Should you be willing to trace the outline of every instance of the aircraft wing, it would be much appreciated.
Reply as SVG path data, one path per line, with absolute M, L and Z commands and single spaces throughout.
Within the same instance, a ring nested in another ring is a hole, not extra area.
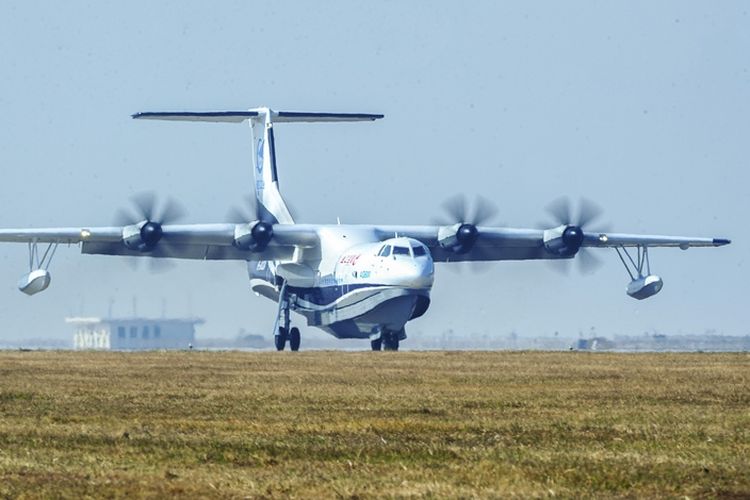
M 273 237 L 263 251 L 252 252 L 235 246 L 238 224 L 184 224 L 186 225 L 162 225 L 163 238 L 151 251 L 143 252 L 125 245 L 123 234 L 127 227 L 81 227 L 26 229 L 0 229 L 0 242 L 14 242 L 68 244 L 81 244 L 82 253 L 126 256 L 207 260 L 290 260 L 296 248 L 310 248 L 320 246 L 318 231 L 322 226 L 311 224 L 277 224 L 273 226 Z M 465 251 L 459 252 L 444 243 L 446 233 L 450 235 L 450 227 L 430 226 L 374 226 L 376 234 L 382 240 L 398 236 L 412 237 L 421 241 L 430 248 L 433 259 L 438 262 L 558 259 L 570 257 L 550 250 L 550 241 L 564 226 L 548 230 L 516 228 L 504 228 L 477 226 L 476 241 Z M 731 243 L 728 239 L 610 233 L 584 233 L 579 247 L 619 248 L 624 247 L 676 247 L 680 248 L 721 246 Z
M 644 247 L 678 247 L 684 250 L 693 247 L 714 247 L 723 246 L 731 243 L 731 240 L 723 238 L 702 238 L 678 236 L 647 235 L 614 233 L 597 233 L 595 234 L 586 234 L 582 246 L 587 247 L 635 247 L 639 246 Z
M 548 246 L 556 231 L 562 232 L 565 227 L 553 228 L 548 230 L 516 228 L 502 228 L 477 226 L 477 235 L 474 243 L 465 253 L 459 253 L 442 243 L 440 237 L 441 226 L 379 226 L 378 231 L 383 239 L 399 236 L 416 238 L 429 247 L 434 261 L 441 262 L 524 260 L 569 258 L 569 256 L 551 251 Z M 722 238 L 711 238 L 613 233 L 584 233 L 579 247 L 619 248 L 626 247 L 677 247 L 683 249 L 694 247 L 716 247 L 729 244 L 730 240 Z
M 318 235 L 308 227 L 301 227 L 278 225 L 274 226 L 274 236 L 266 248 L 260 252 L 252 252 L 234 246 L 237 228 L 244 225 L 232 224 L 186 224 L 184 225 L 162 225 L 163 237 L 152 250 L 145 252 L 128 247 L 124 242 L 123 234 L 127 227 L 72 227 L 29 229 L 0 229 L 0 242 L 40 243 L 57 244 L 81 244 L 81 253 L 126 256 L 210 260 L 241 260 L 258 259 L 263 260 L 290 259 L 296 247 L 310 247 L 318 244 Z

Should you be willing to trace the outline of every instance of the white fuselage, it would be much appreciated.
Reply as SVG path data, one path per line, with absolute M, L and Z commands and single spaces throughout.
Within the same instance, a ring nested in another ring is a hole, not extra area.
M 416 239 L 397 237 L 381 241 L 373 229 L 365 227 L 337 225 L 321 227 L 319 231 L 320 244 L 317 248 L 300 249 L 293 263 L 277 262 L 250 262 L 251 285 L 254 291 L 277 301 L 281 283 L 286 280 L 291 298 L 292 309 L 306 317 L 309 325 L 317 326 L 340 338 L 365 338 L 378 335 L 385 330 L 402 333 L 406 322 L 423 314 L 429 305 L 429 295 L 434 279 L 434 264 L 427 247 Z

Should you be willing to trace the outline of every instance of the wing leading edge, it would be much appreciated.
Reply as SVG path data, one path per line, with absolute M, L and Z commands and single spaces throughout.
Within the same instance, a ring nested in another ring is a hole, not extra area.
M 123 232 L 126 227 L 71 227 L 28 229 L 0 229 L 0 242 L 67 244 L 82 244 L 82 253 L 125 256 L 209 260 L 245 260 L 252 259 L 273 260 L 277 259 L 290 260 L 296 247 L 310 247 L 318 244 L 318 235 L 310 226 L 288 225 L 277 225 L 274 229 L 274 239 L 263 252 L 252 252 L 238 248 L 234 245 L 237 228 L 244 225 L 230 224 L 186 224 L 162 226 L 163 238 L 153 250 L 144 252 L 129 248 L 123 242 Z
M 259 259 L 264 260 L 291 259 L 295 249 L 320 246 L 319 233 L 326 225 L 303 224 L 276 224 L 273 228 L 273 240 L 263 252 L 251 252 L 234 246 L 237 224 L 185 224 L 187 225 L 163 225 L 164 239 L 152 252 L 141 252 L 123 245 L 123 227 L 81 227 L 26 229 L 0 229 L 0 242 L 82 244 L 82 253 L 94 254 L 211 260 L 238 260 Z M 457 253 L 441 245 L 438 237 L 441 226 L 372 226 L 380 240 L 401 236 L 415 238 L 428 246 L 435 262 L 523 260 L 541 260 L 567 258 L 548 251 L 545 241 L 545 231 L 540 229 L 477 227 L 478 235 L 475 244 L 465 253 Z M 718 247 L 731 243 L 729 239 L 613 233 L 586 233 L 580 247 L 605 248 L 638 247 L 675 247 L 683 249 L 694 247 Z
M 610 248 L 615 247 L 678 247 L 682 249 L 687 249 L 693 247 L 717 247 L 730 244 L 731 240 L 723 238 L 700 238 L 676 236 L 650 235 L 629 234 L 617 233 L 603 233 L 599 234 L 589 234 L 585 235 L 582 247 L 606 247 Z
M 383 239 L 399 236 L 410 237 L 419 240 L 430 248 L 433 258 L 437 262 L 524 260 L 542 260 L 567 258 L 548 251 L 545 245 L 545 230 L 517 228 L 477 227 L 478 235 L 476 242 L 470 250 L 464 253 L 456 253 L 441 246 L 438 237 L 439 226 L 379 226 L 377 230 Z M 586 233 L 580 247 L 609 248 L 634 247 L 674 247 L 685 249 L 696 247 L 714 247 L 723 246 L 731 243 L 730 239 L 677 236 L 645 235 L 618 233 Z

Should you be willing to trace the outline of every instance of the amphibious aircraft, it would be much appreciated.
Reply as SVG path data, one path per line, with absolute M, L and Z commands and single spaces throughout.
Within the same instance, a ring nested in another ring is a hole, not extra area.
M 514 260 L 578 260 L 584 269 L 596 267 L 599 259 L 590 252 L 605 248 L 614 249 L 631 277 L 626 293 L 637 300 L 647 299 L 662 290 L 663 280 L 651 272 L 648 251 L 654 247 L 716 247 L 731 243 L 728 239 L 628 234 L 588 229 L 600 210 L 584 199 L 575 218 L 570 202 L 562 197 L 547 208 L 556 221 L 543 228 L 494 227 L 486 224 L 496 211 L 490 202 L 479 198 L 470 214 L 467 200 L 457 196 L 444 205 L 452 218 L 429 225 L 388 225 L 296 224 L 279 190 L 274 135 L 275 123 L 373 121 L 384 117 L 378 114 L 285 112 L 263 107 L 241 111 L 195 112 L 144 112 L 133 115 L 134 119 L 243 123 L 249 122 L 253 144 L 254 200 L 252 214 L 235 210 L 232 222 L 208 224 L 174 224 L 182 211 L 175 202 L 168 202 L 159 210 L 154 196 L 143 195 L 135 197 L 138 214 L 123 214 L 115 227 L 82 227 L 0 230 L 0 242 L 27 242 L 29 249 L 29 272 L 19 280 L 19 289 L 30 296 L 46 289 L 50 283 L 49 265 L 59 244 L 80 244 L 82 253 L 157 258 L 246 261 L 252 291 L 279 303 L 273 329 L 276 349 L 300 349 L 300 329 L 291 326 L 290 312 L 300 313 L 309 325 L 318 327 L 338 338 L 369 339 L 372 350 L 396 350 L 406 337 L 405 324 L 428 311 L 436 263 L 451 263 Z

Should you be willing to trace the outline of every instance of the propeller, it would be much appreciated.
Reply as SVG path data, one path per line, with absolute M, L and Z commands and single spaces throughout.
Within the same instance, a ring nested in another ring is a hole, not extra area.
M 122 209 L 117 212 L 115 218 L 115 226 L 131 226 L 145 221 L 137 234 L 125 239 L 124 243 L 129 248 L 148 253 L 154 257 L 162 257 L 170 254 L 169 250 L 170 244 L 168 236 L 164 234 L 162 226 L 173 223 L 185 216 L 186 212 L 180 203 L 171 198 L 167 198 L 163 203 L 159 203 L 157 196 L 152 190 L 136 194 L 130 198 L 133 206 L 130 210 Z M 150 266 L 152 271 L 159 271 L 168 267 L 172 264 L 162 259 L 151 259 Z
M 273 237 L 273 220 L 267 213 L 263 213 L 259 216 L 257 208 L 257 203 L 254 197 L 248 195 L 243 198 L 243 203 L 239 207 L 235 206 L 230 208 L 225 218 L 226 222 L 237 224 L 247 224 L 253 221 L 257 221 L 250 230 L 250 232 L 236 239 L 234 243 L 238 248 L 259 252 L 263 251 L 270 242 Z
M 258 220 L 271 223 L 272 222 L 268 216 L 264 217 L 258 215 L 256 198 L 251 195 L 244 195 L 241 204 L 230 207 L 225 217 L 225 223 L 244 224 L 253 221 Z M 286 206 L 295 221 L 297 221 L 297 211 L 287 200 L 283 200 Z
M 479 235 L 478 226 L 485 225 L 490 222 L 496 217 L 498 210 L 494 204 L 482 196 L 477 196 L 471 204 L 465 194 L 458 194 L 443 202 L 442 207 L 449 218 L 436 218 L 432 220 L 433 224 L 444 227 L 458 224 L 453 241 L 447 244 L 446 248 L 457 254 L 466 254 L 472 251 L 472 255 L 477 257 L 478 261 L 468 261 L 475 272 L 484 270 L 487 262 L 483 262 L 484 249 L 475 245 Z
M 225 221 L 229 223 L 240 224 L 248 223 L 248 222 L 259 219 L 257 215 L 256 204 L 255 198 L 250 195 L 247 195 L 242 198 L 242 203 L 238 206 L 231 206 L 225 217 Z
M 450 220 L 440 219 L 435 219 L 434 224 L 444 226 L 459 223 L 466 225 L 478 226 L 485 224 L 491 220 L 497 215 L 498 211 L 494 204 L 482 196 L 477 196 L 474 205 L 473 213 L 469 215 L 469 203 L 466 195 L 462 194 L 458 194 L 450 198 L 443 202 L 442 207 L 450 217 Z
M 547 213 L 551 215 L 554 222 L 557 226 L 567 226 L 562 234 L 562 246 L 559 251 L 560 255 L 567 257 L 575 255 L 579 271 L 584 274 L 590 274 L 603 265 L 602 260 L 597 257 L 586 247 L 581 247 L 586 232 L 605 232 L 607 230 L 591 231 L 591 223 L 602 216 L 603 210 L 592 201 L 585 198 L 580 199 L 577 216 L 573 216 L 573 204 L 568 196 L 563 196 L 551 202 L 546 208 Z M 561 266 L 556 268 L 567 274 L 570 269 L 568 260 L 552 261 Z
M 601 216 L 603 212 L 601 208 L 593 202 L 585 198 L 580 199 L 578 217 L 574 219 L 571 199 L 565 195 L 553 201 L 546 207 L 546 211 L 550 214 L 558 225 L 565 225 L 576 226 L 582 229 Z
M 136 194 L 130 198 L 134 206 L 135 212 L 123 209 L 117 212 L 115 220 L 115 224 L 121 226 L 136 224 L 144 220 L 148 223 L 152 223 L 160 226 L 166 224 L 170 224 L 184 217 L 186 213 L 179 202 L 169 197 L 159 211 L 157 209 L 159 205 L 156 194 L 152 191 L 147 191 Z

